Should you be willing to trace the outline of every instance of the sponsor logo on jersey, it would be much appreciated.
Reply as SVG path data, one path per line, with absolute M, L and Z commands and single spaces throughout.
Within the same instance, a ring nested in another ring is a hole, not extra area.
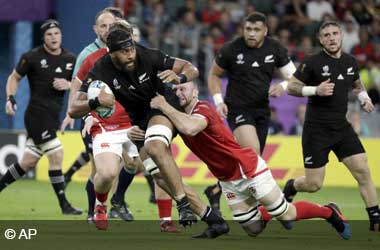
M 108 143 L 103 142 L 105 143 L 101 143 L 101 145 L 100 145 L 102 149 L 107 148 L 111 147 L 110 146 L 110 144 Z
M 236 63 L 239 64 L 244 64 L 244 55 L 241 53 L 237 55 L 237 59 Z
M 139 78 L 139 82 L 140 84 L 150 79 L 150 77 L 146 75 L 148 74 L 146 73 L 143 74 L 138 77 Z
M 66 70 L 72 70 L 73 64 L 71 63 L 67 63 L 66 66 Z
M 41 66 L 41 68 L 48 68 L 47 60 L 46 59 L 42 59 L 40 62 Z
M 51 137 L 51 135 L 50 135 L 48 130 L 46 130 L 42 132 L 41 137 L 43 140 L 47 139 Z
M 322 70 L 323 70 L 322 76 L 330 76 L 331 75 L 329 71 L 329 67 L 330 66 L 327 65 L 323 66 Z
M 243 115 L 238 115 L 235 119 L 235 124 L 237 124 L 245 121 L 245 117 L 244 119 Z
M 259 65 L 257 61 L 254 62 L 254 64 L 253 62 L 251 66 L 254 67 L 259 67 Z
M 113 80 L 113 85 L 116 90 L 120 89 L 121 87 L 121 86 L 117 79 L 115 77 Z
M 340 75 L 336 78 L 339 80 L 343 80 L 344 78 L 342 74 L 338 74 Z
M 62 73 L 62 69 L 59 67 L 58 66 L 55 70 L 56 73 Z
M 349 67 L 347 70 L 347 75 L 354 75 L 354 72 L 352 71 L 353 69 L 353 67 Z
M 273 63 L 274 61 L 273 54 L 266 56 L 264 60 L 264 63 Z
M 305 158 L 304 164 L 305 163 L 306 164 L 310 164 L 308 165 L 313 164 L 312 157 L 313 156 L 308 156 L 306 157 Z
M 236 199 L 236 195 L 232 193 L 227 193 L 226 196 L 228 200 L 231 200 Z

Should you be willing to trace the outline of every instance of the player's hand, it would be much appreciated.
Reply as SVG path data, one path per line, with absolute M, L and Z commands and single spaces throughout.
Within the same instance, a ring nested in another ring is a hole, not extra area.
M 370 99 L 366 99 L 364 100 L 363 100 L 361 104 L 363 109 L 367 112 L 369 113 L 373 111 L 374 110 L 374 106 L 371 100 Z
M 69 125 L 71 130 L 72 129 L 74 128 L 75 119 L 71 118 L 69 115 L 66 115 L 66 116 L 62 122 L 61 125 L 60 130 L 61 134 L 64 134 L 64 132 L 67 126 Z
M 333 95 L 334 89 L 335 84 L 334 83 L 330 81 L 330 78 L 325 81 L 324 81 L 317 86 L 316 95 L 321 96 L 329 96 Z
M 163 83 L 167 83 L 180 84 L 180 79 L 176 73 L 174 71 L 170 70 L 166 70 L 158 74 L 158 76 L 162 81 Z
M 165 105 L 167 105 L 167 102 L 164 96 L 158 94 L 156 97 L 152 98 L 150 103 L 150 107 L 156 109 L 160 109 L 160 110 L 164 109 Z
M 86 137 L 86 134 L 90 134 L 91 127 L 95 124 L 100 122 L 99 121 L 97 118 L 96 118 L 92 116 L 88 116 L 85 121 L 84 127 L 81 132 L 83 138 Z
M 130 128 L 127 133 L 128 138 L 133 141 L 141 141 L 145 139 L 145 131 L 140 129 L 138 126 L 134 126 Z
M 53 85 L 54 88 L 59 91 L 62 91 L 70 89 L 70 82 L 63 78 L 54 78 Z
M 226 104 L 224 103 L 220 103 L 216 108 L 217 111 L 221 118 L 222 117 L 224 119 L 228 118 L 227 117 L 228 112 L 228 108 Z
M 14 116 L 17 109 L 17 104 L 11 104 L 13 103 L 9 100 L 7 100 L 5 110 L 6 110 L 6 114 L 13 116 Z
M 113 107 L 115 100 L 115 99 L 114 95 L 106 93 L 105 91 L 105 87 L 104 85 L 99 93 L 98 98 L 98 99 L 101 106 L 111 108 Z
M 277 85 L 271 85 L 269 89 L 269 96 L 274 97 L 278 97 L 282 95 L 285 90 L 284 89 L 280 84 L 275 84 Z

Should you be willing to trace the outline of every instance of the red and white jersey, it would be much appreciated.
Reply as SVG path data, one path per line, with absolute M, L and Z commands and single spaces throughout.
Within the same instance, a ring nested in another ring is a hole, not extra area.
M 107 48 L 101 48 L 87 56 L 82 63 L 77 73 L 76 78 L 82 82 L 87 74 L 97 61 L 102 57 L 107 54 L 108 50 Z
M 130 128 L 132 126 L 129 117 L 124 108 L 120 103 L 115 100 L 115 108 L 114 112 L 110 117 L 106 118 L 102 118 L 97 116 L 95 112 L 91 112 L 92 116 L 97 118 L 100 122 L 92 127 L 90 133 L 92 137 L 104 131 L 112 131 Z M 107 48 L 101 48 L 86 57 L 77 73 L 76 78 L 82 82 L 87 74 L 91 69 L 98 59 L 107 54 L 108 50 Z
M 193 108 L 190 115 L 197 115 L 203 117 L 207 120 L 208 126 L 201 132 L 194 136 L 181 135 L 185 143 L 193 153 L 197 155 L 200 159 L 206 163 L 209 169 L 218 180 L 224 181 L 228 181 L 254 177 L 258 161 L 258 156 L 252 149 L 248 148 L 242 149 L 235 140 L 230 130 L 226 127 L 214 108 L 207 102 L 203 101 L 198 101 Z

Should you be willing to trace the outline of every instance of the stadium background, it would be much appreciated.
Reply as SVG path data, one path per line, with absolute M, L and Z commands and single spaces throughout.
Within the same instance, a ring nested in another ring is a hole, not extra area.
M 146 0 L 142 1 L 122 0 L 84 0 L 80 1 L 68 0 L 0 0 L 0 174 L 4 173 L 9 165 L 21 155 L 25 140 L 23 118 L 29 95 L 29 89 L 26 79 L 22 80 L 16 97 L 18 104 L 18 112 L 14 118 L 6 116 L 4 111 L 6 79 L 23 52 L 41 44 L 39 26 L 44 19 L 51 17 L 56 18 L 62 25 L 64 47 L 77 54 L 95 38 L 92 28 L 96 12 L 110 5 L 123 7 L 129 21 L 138 25 L 141 30 L 142 42 L 148 46 L 157 47 L 171 54 L 188 59 L 198 66 L 202 74 L 200 78 L 201 98 L 209 99 L 204 78 L 216 51 L 222 44 L 241 32 L 241 20 L 246 14 L 255 9 L 266 13 L 270 22 L 270 35 L 275 36 L 287 47 L 293 60 L 297 63 L 308 53 L 318 49 L 314 33 L 319 21 L 312 21 L 307 18 L 307 1 L 269 0 L 212 1 L 170 0 L 162 1 Z M 380 48 L 379 1 L 335 1 L 321 1 L 333 8 L 333 14 L 323 15 L 323 19 L 330 18 L 337 18 L 341 21 L 345 30 L 351 22 L 356 23 L 354 34 L 345 34 L 357 38 L 358 44 L 353 44 L 350 53 L 355 55 L 361 64 L 361 76 L 376 106 L 376 111 L 370 114 L 359 113 L 361 119 L 356 121 L 369 157 L 369 161 L 376 186 L 380 187 L 379 155 L 380 135 L 379 91 L 380 81 L 379 54 Z M 37 167 L 37 171 L 28 173 L 31 178 L 37 177 L 38 182 L 26 180 L 15 183 L 0 194 L 0 220 L 23 220 L 27 219 L 44 220 L 74 219 L 74 217 L 62 217 L 56 207 L 53 193 L 47 178 L 47 161 L 44 157 Z M 297 108 L 305 103 L 305 99 L 284 95 L 280 98 L 272 100 L 272 105 L 277 112 L 277 118 L 284 131 L 277 135 L 270 135 L 264 155 L 277 181 L 283 186 L 285 179 L 303 174 L 300 135 L 288 136 L 291 126 L 298 121 L 296 117 Z M 299 194 L 299 199 L 306 198 L 322 204 L 332 200 L 338 202 L 345 213 L 351 220 L 366 220 L 366 215 L 355 182 L 346 169 L 331 154 L 325 182 L 325 188 L 316 194 Z M 173 148 L 176 159 L 186 182 L 192 184 L 200 194 L 206 185 L 215 182 L 204 164 L 185 147 L 179 137 L 175 139 Z M 142 177 L 137 177 L 126 197 L 137 220 L 153 220 L 157 218 L 157 212 L 154 206 L 147 207 L 148 190 Z M 63 165 L 65 171 L 83 147 L 77 131 L 70 131 L 59 135 L 63 142 L 65 155 Z M 68 195 L 78 207 L 85 208 L 84 180 L 88 177 L 89 166 L 85 166 L 74 177 L 74 182 L 68 188 Z M 323 238 L 323 229 L 315 238 L 316 244 L 328 246 L 335 238 Z M 286 238 L 288 233 L 275 229 L 274 233 L 264 236 L 264 241 L 258 244 L 269 242 L 280 233 Z M 294 2 L 300 2 L 306 8 L 301 8 L 305 16 L 295 13 Z M 231 215 L 222 198 L 222 213 L 230 219 Z M 359 30 L 369 35 L 369 40 L 359 40 Z M 350 111 L 359 111 L 357 102 L 351 101 Z M 299 231 L 296 238 L 309 239 L 310 235 Z M 354 249 L 361 241 L 360 239 L 344 249 Z M 181 235 L 174 243 L 172 250 L 184 239 Z M 229 246 L 227 241 L 221 241 L 223 246 Z M 373 4 L 362 8 L 364 2 Z

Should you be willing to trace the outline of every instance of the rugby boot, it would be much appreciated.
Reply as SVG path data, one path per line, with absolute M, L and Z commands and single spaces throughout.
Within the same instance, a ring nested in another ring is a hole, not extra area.
M 283 192 L 285 198 L 288 202 L 292 202 L 294 198 L 297 193 L 297 192 L 294 187 L 294 179 L 289 179 L 286 183 L 284 187 Z
M 71 204 L 67 202 L 68 203 L 64 203 L 61 207 L 62 213 L 64 215 L 80 215 L 82 214 L 82 210 L 72 207 L 72 205 Z
M 172 233 L 179 233 L 182 232 L 178 229 L 176 227 L 173 221 L 171 220 L 164 220 L 160 222 L 160 230 L 161 232 Z
M 95 207 L 94 216 L 94 223 L 97 229 L 102 230 L 107 230 L 108 226 L 107 210 L 107 206 L 105 205 L 98 205 Z
M 205 238 L 212 239 L 227 233 L 229 232 L 229 227 L 228 225 L 225 221 L 221 223 L 214 223 L 209 225 L 202 233 L 193 235 L 192 238 Z
M 346 219 L 341 212 L 336 204 L 331 202 L 326 205 L 324 205 L 332 210 L 332 215 L 327 220 L 335 229 L 338 233 L 343 239 L 347 240 L 351 238 L 351 229 L 350 225 Z

